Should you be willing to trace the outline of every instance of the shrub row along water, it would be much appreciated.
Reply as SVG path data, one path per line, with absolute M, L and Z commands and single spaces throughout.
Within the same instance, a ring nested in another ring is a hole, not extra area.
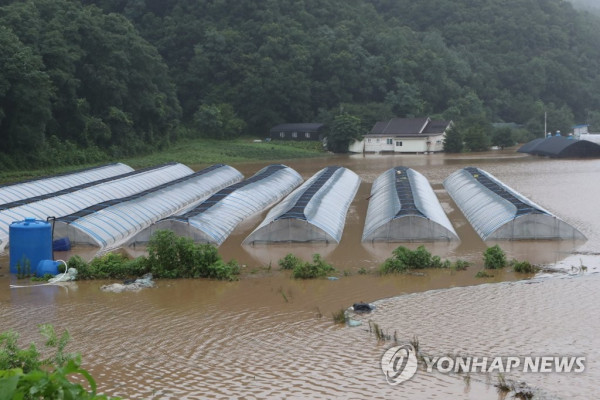
M 69 259 L 68 266 L 78 269 L 78 279 L 107 279 L 111 278 L 122 279 L 152 273 L 154 278 L 209 278 L 223 280 L 235 280 L 240 272 L 240 268 L 235 260 L 226 263 L 219 254 L 215 246 L 208 244 L 197 244 L 190 238 L 176 236 L 172 231 L 160 230 L 153 234 L 148 244 L 148 257 L 139 257 L 135 259 L 130 259 L 120 254 L 110 253 L 86 263 L 80 256 L 74 256 Z

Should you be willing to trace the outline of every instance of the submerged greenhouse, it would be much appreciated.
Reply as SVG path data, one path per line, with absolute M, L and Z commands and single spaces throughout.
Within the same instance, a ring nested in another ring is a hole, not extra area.
M 218 246 L 222 244 L 240 222 L 252 215 L 261 212 L 287 195 L 303 181 L 302 177 L 293 169 L 284 165 L 279 164 L 266 166 L 250 178 L 227 187 L 216 193 L 192 209 L 182 214 L 174 215 L 153 224 L 131 239 L 129 243 L 140 243 L 147 242 L 154 231 L 162 229 L 172 230 L 178 235 L 192 238 L 195 242 L 210 243 Z
M 133 195 L 103 202 L 69 215 L 57 219 L 55 227 L 55 237 L 68 237 L 72 243 L 95 246 L 103 250 L 107 250 L 118 247 L 135 235 L 155 222 L 159 220 L 192 207 L 221 189 L 239 181 L 243 178 L 242 174 L 234 168 L 223 164 L 218 164 L 205 169 L 164 183 Z
M 9 227 L 11 223 L 29 218 L 34 218 L 40 220 L 45 220 L 49 217 L 60 217 L 68 215 L 105 201 L 135 194 L 166 182 L 192 174 L 193 170 L 182 164 L 171 163 L 158 166 L 130 172 L 101 180 L 56 192 L 52 195 L 42 195 L 4 205 L 4 209 L 0 208 L 0 250 L 4 249 L 9 239 Z
M 440 204 L 428 180 L 421 174 L 411 168 L 401 167 L 396 167 L 386 171 L 375 180 L 372 187 L 362 239 L 363 242 L 369 242 L 382 241 L 386 242 L 407 241 L 425 241 L 458 240 L 458 236 Z
M 585 140 L 577 140 L 559 136 L 554 136 L 543 139 L 539 138 L 531 141 L 520 147 L 516 152 L 526 153 L 541 156 L 545 156 L 555 158 L 596 158 L 600 157 L 600 145 L 591 141 Z
M 247 244 L 289 242 L 328 242 L 340 243 L 343 231 L 347 212 L 360 184 L 360 177 L 349 169 L 332 165 L 321 170 L 288 196 L 268 213 L 265 219 L 242 243 Z
M 96 181 L 102 180 L 133 171 L 133 168 L 121 163 L 110 164 L 67 173 L 44 177 L 36 179 L 10 184 L 0 185 L 0 210 L 10 208 L 9 204 L 39 196 L 48 195 L 52 195 L 56 192 L 68 189 L 72 189 L 79 186 L 87 184 L 92 184 Z
M 444 186 L 475 230 L 483 240 L 555 239 L 585 239 L 584 235 L 576 229 L 506 185 L 490 174 L 478 168 L 472 167 L 467 167 L 453 173 L 444 182 Z

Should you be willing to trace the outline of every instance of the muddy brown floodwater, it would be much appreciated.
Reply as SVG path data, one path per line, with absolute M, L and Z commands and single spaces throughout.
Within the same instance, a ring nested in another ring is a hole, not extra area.
M 7 257 L 0 258 L 0 330 L 12 329 L 21 333 L 22 343 L 41 342 L 36 326 L 42 323 L 52 323 L 59 329 L 68 329 L 73 338 L 68 350 L 82 352 L 85 366 L 95 375 L 102 393 L 129 398 L 336 398 L 497 399 L 497 374 L 474 374 L 469 378 L 419 370 L 412 379 L 397 386 L 389 386 L 380 368 L 380 358 L 392 342 L 378 342 L 367 326 L 371 320 L 405 344 L 416 335 L 425 355 L 513 356 L 548 355 L 586 356 L 585 373 L 506 373 L 506 378 L 525 382 L 535 389 L 536 398 L 597 398 L 599 331 L 600 245 L 600 160 L 550 160 L 505 151 L 470 155 L 376 155 L 336 156 L 305 160 L 290 160 L 287 164 L 307 178 L 327 165 L 343 165 L 361 176 L 362 183 L 349 211 L 342 241 L 338 246 L 240 246 L 241 242 L 265 216 L 266 212 L 243 223 L 219 249 L 225 259 L 234 258 L 246 266 L 239 282 L 196 280 L 158 281 L 158 287 L 134 293 L 104 293 L 98 289 L 103 282 L 78 282 L 67 285 L 9 289 Z M 397 165 L 412 167 L 428 178 L 461 239 L 461 243 L 426 245 L 429 250 L 443 258 L 466 259 L 475 264 L 466 271 L 432 270 L 420 275 L 358 275 L 359 268 L 374 271 L 396 245 L 365 245 L 360 243 L 371 184 L 379 174 Z M 508 268 L 487 279 L 476 279 L 485 246 L 441 186 L 447 175 L 464 166 L 478 166 L 581 230 L 589 239 L 585 242 L 500 242 L 510 258 L 525 259 L 557 269 L 557 273 L 539 273 L 536 277 L 513 274 Z M 277 260 L 290 251 L 307 259 L 318 251 L 339 270 L 340 280 L 294 281 L 287 273 L 278 271 Z M 375 302 L 377 307 L 372 314 L 355 317 L 364 324 L 354 328 L 332 324 L 331 313 L 359 301 Z M 248 177 L 267 163 L 235 165 Z

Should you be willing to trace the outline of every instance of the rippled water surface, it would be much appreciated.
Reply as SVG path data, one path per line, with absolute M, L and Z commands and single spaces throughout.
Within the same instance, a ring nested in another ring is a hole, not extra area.
M 600 280 L 594 273 L 600 270 L 600 215 L 598 211 L 600 160 L 548 160 L 506 152 L 459 156 L 345 156 L 287 162 L 307 179 L 325 165 L 346 165 L 364 179 L 349 212 L 342 242 L 337 246 L 240 246 L 241 241 L 262 220 L 263 214 L 244 222 L 219 249 L 225 259 L 235 258 L 246 265 L 240 282 L 216 282 L 201 280 L 160 281 L 157 288 L 133 293 L 103 293 L 99 288 L 103 282 L 77 282 L 65 287 L 50 286 L 8 290 L 9 276 L 0 276 L 0 328 L 20 331 L 23 342 L 41 341 L 35 326 L 48 322 L 69 330 L 73 338 L 69 350 L 83 353 L 85 365 L 97 378 L 102 392 L 129 398 L 266 398 L 326 398 L 496 399 L 495 376 L 458 377 L 420 371 L 409 381 L 393 387 L 387 384 L 379 366 L 380 358 L 391 342 L 378 342 L 367 327 L 370 319 L 405 343 L 417 335 L 424 353 L 435 355 L 457 352 L 468 355 L 526 356 L 533 354 L 585 355 L 588 360 L 585 374 L 516 374 L 508 378 L 526 382 L 548 398 L 596 398 L 595 382 L 600 378 L 597 362 L 600 301 L 596 295 Z M 476 264 L 467 271 L 428 270 L 422 275 L 381 276 L 356 274 L 361 267 L 371 271 L 390 254 L 395 245 L 360 245 L 371 182 L 381 173 L 397 164 L 411 167 L 427 176 L 462 240 L 459 244 L 427 246 L 431 251 L 443 257 L 468 259 Z M 481 267 L 481 252 L 486 248 L 443 189 L 442 182 L 454 170 L 469 165 L 481 167 L 582 231 L 588 238 L 588 242 L 500 242 L 510 258 L 526 259 L 562 269 L 563 273 L 543 273 L 534 280 L 513 282 L 528 277 L 512 273 L 509 268 L 484 281 L 473 277 Z M 294 281 L 284 272 L 277 271 L 277 260 L 290 251 L 308 258 L 314 252 L 322 253 L 340 272 L 340 280 Z M 359 301 L 377 301 L 377 308 L 371 315 L 359 317 L 365 324 L 355 328 L 336 326 L 331 322 L 331 313 Z M 266 164 L 249 164 L 236 166 L 248 177 Z M 0 259 L 3 274 L 8 270 L 6 257 Z M 581 264 L 589 268 L 579 274 Z

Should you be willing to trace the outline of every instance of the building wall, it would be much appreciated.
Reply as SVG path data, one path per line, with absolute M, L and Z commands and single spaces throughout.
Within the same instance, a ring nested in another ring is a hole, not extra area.
M 317 141 L 321 139 L 321 136 L 319 132 L 292 132 L 288 131 L 276 132 L 270 131 L 270 138 L 273 140 L 289 140 L 304 141 L 308 140 L 313 141 Z
M 443 135 L 419 138 L 406 138 L 384 137 L 370 138 L 367 136 L 364 140 L 364 152 L 384 152 L 407 153 L 421 153 L 429 151 L 436 152 L 443 151 Z M 431 143 L 428 148 L 427 144 L 428 139 Z

